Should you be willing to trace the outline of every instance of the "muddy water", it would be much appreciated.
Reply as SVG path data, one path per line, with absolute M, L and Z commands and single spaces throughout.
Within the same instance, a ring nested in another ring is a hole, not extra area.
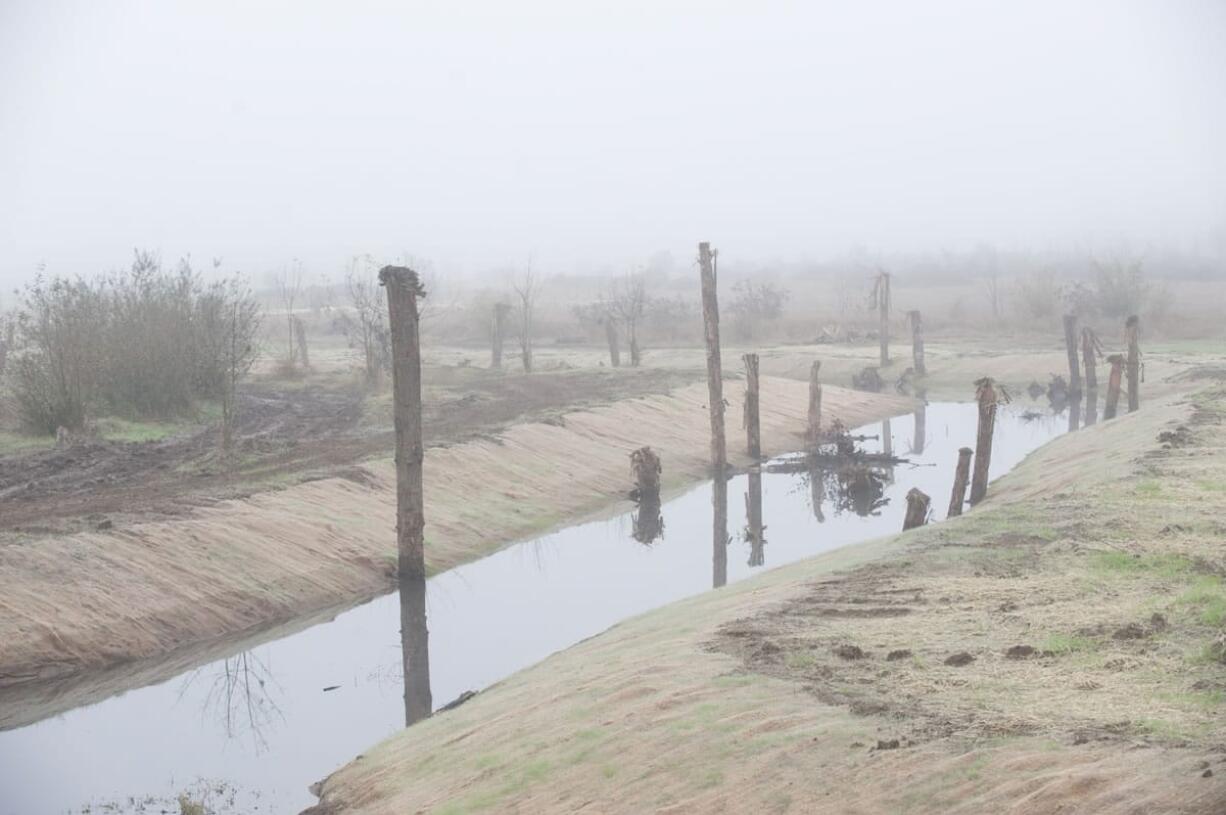
M 293 813 L 314 802 L 307 787 L 373 743 L 395 732 L 429 694 L 436 709 L 467 690 L 477 690 L 630 616 L 813 554 L 901 530 L 906 491 L 916 486 L 933 497 L 934 518 L 944 518 L 958 447 L 973 445 L 976 413 L 973 404 L 932 404 L 920 413 L 860 428 L 855 433 L 880 436 L 862 443 L 868 451 L 889 451 L 911 463 L 874 471 L 875 489 L 849 495 L 836 474 L 804 471 L 736 475 L 727 484 L 727 544 L 713 540 L 713 488 L 708 482 L 658 506 L 572 527 L 515 546 L 430 579 L 415 592 L 393 593 L 294 634 L 257 645 L 161 682 L 0 733 L 0 815 L 72 812 L 154 812 L 185 789 L 207 797 L 218 812 Z M 997 418 L 992 475 L 1004 474 L 1032 450 L 1069 428 L 1067 416 L 1029 416 L 1010 405 Z M 429 675 L 413 664 L 408 705 L 404 694 L 402 656 L 423 645 L 421 627 L 401 624 L 421 602 L 423 592 L 429 632 Z M 0 702 L 0 723 L 19 719 Z

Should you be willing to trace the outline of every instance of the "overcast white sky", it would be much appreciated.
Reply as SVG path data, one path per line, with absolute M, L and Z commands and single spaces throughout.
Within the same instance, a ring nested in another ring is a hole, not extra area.
M 257 275 L 298 256 L 312 273 L 338 272 L 346 256 L 367 251 L 385 259 L 406 251 L 433 259 L 439 271 L 469 274 L 532 257 L 547 272 L 636 263 L 660 248 L 687 260 L 697 240 L 710 239 L 732 258 L 821 256 L 859 245 L 886 251 L 967 247 L 983 240 L 1007 247 L 1164 240 L 1206 248 L 1226 233 L 1226 3 L 1222 0 L 1121 0 L 732 3 L 605 2 L 271 3 L 0 0 L 0 281 L 6 288 L 43 262 L 51 273 L 92 272 L 125 264 L 135 246 L 211 258 Z

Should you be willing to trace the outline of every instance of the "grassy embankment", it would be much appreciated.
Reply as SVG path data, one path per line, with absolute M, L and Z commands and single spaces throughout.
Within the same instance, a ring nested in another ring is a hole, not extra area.
M 638 617 L 500 683 L 455 711 L 436 716 L 374 747 L 322 783 L 323 812 L 827 812 L 1219 813 L 1226 810 L 1226 560 L 1221 543 L 1226 535 L 1226 389 L 1148 399 L 1142 411 L 1056 440 L 993 486 L 989 501 L 960 519 L 825 555 Z

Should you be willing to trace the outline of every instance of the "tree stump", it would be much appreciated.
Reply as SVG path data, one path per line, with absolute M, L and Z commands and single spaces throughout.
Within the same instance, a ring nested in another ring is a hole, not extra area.
M 930 497 L 917 488 L 912 488 L 906 495 L 907 506 L 903 526 L 903 532 L 926 524 L 930 503 Z
M 959 456 L 956 468 L 950 503 L 947 514 L 947 518 L 961 515 L 970 478 L 970 473 L 973 450 L 967 446 L 959 449 Z

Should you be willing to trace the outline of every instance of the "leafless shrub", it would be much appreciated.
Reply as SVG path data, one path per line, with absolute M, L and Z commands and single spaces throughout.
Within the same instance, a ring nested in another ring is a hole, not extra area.
M 536 307 L 542 285 L 542 281 L 529 265 L 523 272 L 512 278 L 511 286 L 519 301 L 517 309 L 517 337 L 520 344 L 523 368 L 526 373 L 531 373 L 533 369 L 533 349 L 532 340 Z
M 756 282 L 747 278 L 736 283 L 733 287 L 733 296 L 728 310 L 732 316 L 735 329 L 740 339 L 752 339 L 762 323 L 777 320 L 782 314 L 788 294 L 787 290 L 770 281 Z
M 365 385 L 372 390 L 378 388 L 390 363 L 390 336 L 387 325 L 387 311 L 384 288 L 377 283 L 374 259 L 369 256 L 353 258 L 346 274 L 346 288 L 352 313 L 343 313 L 339 319 L 340 328 L 349 340 L 350 347 L 358 348 L 362 354 Z
M 1039 320 L 1052 317 L 1057 313 L 1061 295 L 1059 284 L 1054 273 L 1046 269 L 1031 272 L 1021 277 L 1016 284 L 1016 300 L 1021 314 L 1024 318 Z

